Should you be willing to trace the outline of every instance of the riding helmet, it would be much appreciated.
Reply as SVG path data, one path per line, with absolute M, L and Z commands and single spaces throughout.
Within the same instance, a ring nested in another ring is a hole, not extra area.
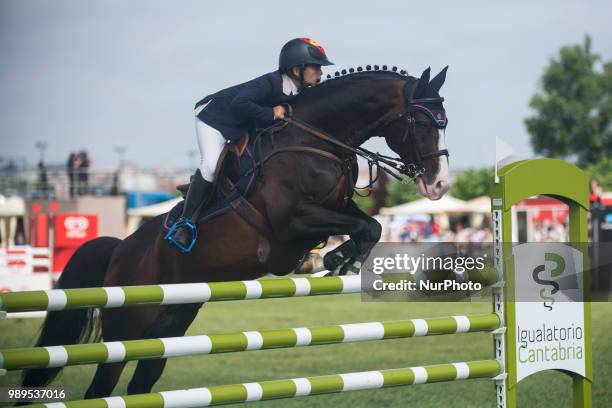
M 286 73 L 290 73 L 292 67 L 299 66 L 303 69 L 304 65 L 311 64 L 325 66 L 334 64 L 327 58 L 324 48 L 316 41 L 312 39 L 303 37 L 301 38 L 296 38 L 289 41 L 282 47 L 279 58 L 279 71 Z

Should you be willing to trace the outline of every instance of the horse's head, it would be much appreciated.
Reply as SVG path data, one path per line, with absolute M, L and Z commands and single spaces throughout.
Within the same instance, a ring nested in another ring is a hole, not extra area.
M 405 75 L 405 71 L 396 72 L 396 68 L 390 73 L 384 65 L 382 72 L 376 65 L 373 72 L 368 65 L 366 71 L 350 69 L 348 75 L 344 69 L 341 75 L 335 73 L 335 78 L 320 85 L 303 91 L 294 103 L 296 114 L 302 121 L 325 131 L 347 145 L 357 147 L 373 136 L 384 136 L 388 146 L 399 155 L 399 159 L 387 158 L 387 164 L 412 178 L 423 196 L 433 200 L 441 198 L 449 189 L 448 153 L 445 147 L 444 132 L 447 121 L 439 91 L 445 80 L 447 67 L 430 81 L 430 68 L 426 69 L 419 79 Z
M 445 144 L 444 132 L 447 122 L 446 114 L 442 103 L 444 99 L 440 97 L 439 91 L 445 80 L 447 66 L 439 74 L 430 81 L 430 68 L 426 69 L 419 79 L 410 78 L 405 83 L 403 92 L 404 100 L 403 110 L 399 117 L 388 124 L 380 131 L 380 136 L 385 137 L 388 146 L 399 155 L 403 163 L 405 172 L 415 181 L 421 194 L 429 199 L 436 200 L 441 198 L 449 189 L 448 154 Z

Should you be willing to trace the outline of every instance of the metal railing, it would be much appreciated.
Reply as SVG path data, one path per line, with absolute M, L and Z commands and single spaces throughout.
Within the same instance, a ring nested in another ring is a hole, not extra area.
M 31 199 L 66 199 L 81 195 L 117 195 L 127 191 L 175 191 L 176 185 L 188 182 L 189 178 L 189 172 L 184 170 L 151 170 L 127 168 L 123 169 L 95 169 L 85 172 L 76 171 L 70 176 L 65 168 L 48 168 L 43 175 L 39 170 L 33 169 L 22 170 L 12 169 L 0 169 L 0 194 L 7 196 L 15 195 Z

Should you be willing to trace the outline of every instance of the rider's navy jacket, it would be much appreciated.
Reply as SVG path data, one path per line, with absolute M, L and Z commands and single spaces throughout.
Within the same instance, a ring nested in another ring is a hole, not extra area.
M 265 127 L 274 123 L 273 107 L 282 103 L 287 103 L 293 98 L 283 92 L 282 74 L 278 71 L 274 71 L 244 83 L 230 87 L 208 96 L 196 103 L 195 109 L 207 102 L 211 101 L 197 116 L 202 121 L 221 132 L 225 138 L 234 141 L 243 136 L 246 132 L 256 127 Z

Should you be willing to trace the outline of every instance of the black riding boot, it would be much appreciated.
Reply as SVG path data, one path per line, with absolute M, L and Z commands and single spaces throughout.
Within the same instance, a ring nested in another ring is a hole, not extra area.
M 198 210 L 201 204 L 203 206 L 208 199 L 212 189 L 213 183 L 209 182 L 202 178 L 199 168 L 191 178 L 189 188 L 186 196 L 181 218 L 176 222 L 189 221 L 195 224 Z M 171 235 L 172 239 L 182 246 L 184 248 L 188 248 L 192 241 L 192 233 L 191 228 L 184 224 L 178 226 Z

